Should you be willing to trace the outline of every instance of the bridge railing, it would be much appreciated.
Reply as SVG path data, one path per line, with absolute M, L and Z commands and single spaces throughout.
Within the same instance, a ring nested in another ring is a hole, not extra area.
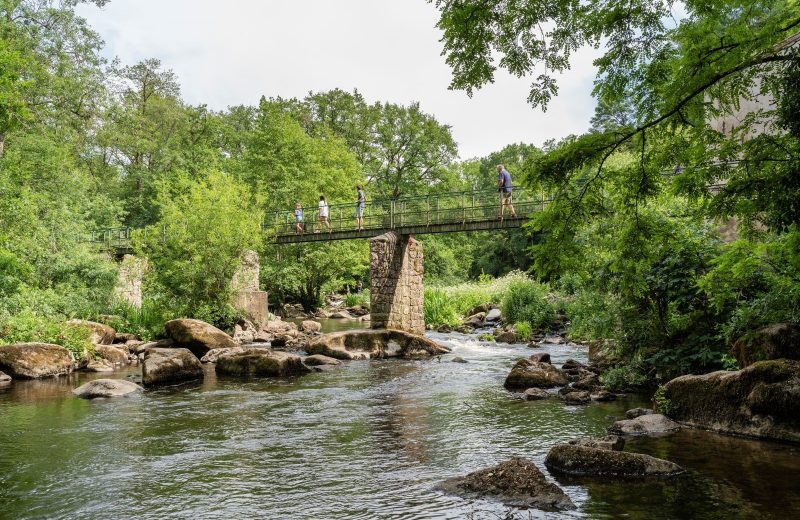
M 381 199 L 366 202 L 363 214 L 363 229 L 395 229 L 399 228 L 463 223 L 490 220 L 498 218 L 500 207 L 500 193 L 496 190 L 483 190 L 435 194 L 394 199 Z M 308 233 L 353 231 L 357 229 L 356 214 L 356 201 L 350 203 L 329 205 L 328 223 L 320 220 L 318 207 L 304 208 L 303 218 L 301 228 L 303 233 Z M 512 203 L 518 216 L 522 217 L 543 209 L 547 202 L 541 192 L 535 192 L 514 186 L 512 193 Z M 265 227 L 271 230 L 278 235 L 289 235 L 297 233 L 294 209 L 269 214 L 265 220 Z M 506 209 L 506 219 L 510 214 Z
M 115 228 L 110 228 L 94 231 L 93 230 L 88 238 L 89 244 L 94 248 L 103 250 L 116 251 L 126 250 L 130 248 L 131 244 L 131 234 L 132 228 L 128 227 L 117 227 Z

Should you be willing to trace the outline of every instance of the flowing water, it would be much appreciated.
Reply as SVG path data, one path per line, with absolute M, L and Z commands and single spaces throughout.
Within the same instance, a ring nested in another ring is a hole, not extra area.
M 46 381 L 16 382 L 0 390 L 0 518 L 62 518 L 103 519 L 113 517 L 151 519 L 174 518 L 364 519 L 387 518 L 605 518 L 655 519 L 800 518 L 800 449 L 796 446 L 745 440 L 697 431 L 685 431 L 662 438 L 629 441 L 625 449 L 651 454 L 677 462 L 688 470 L 683 476 L 667 480 L 614 482 L 557 480 L 578 506 L 578 511 L 560 514 L 510 509 L 492 501 L 463 499 L 436 491 L 438 482 L 521 455 L 532 459 L 544 470 L 543 460 L 550 446 L 579 436 L 598 435 L 628 408 L 647 404 L 637 396 L 581 407 L 565 406 L 559 399 L 531 402 L 514 399 L 501 385 L 515 359 L 532 353 L 525 345 L 480 345 L 473 336 L 431 334 L 432 338 L 452 346 L 454 354 L 427 361 L 356 361 L 294 380 L 217 378 L 211 368 L 202 383 L 152 390 L 132 398 L 88 401 L 72 397 L 69 390 L 99 375 L 81 374 Z M 573 346 L 546 346 L 556 365 L 571 357 L 585 359 L 585 352 Z M 455 354 L 470 361 L 465 365 L 449 361 Z

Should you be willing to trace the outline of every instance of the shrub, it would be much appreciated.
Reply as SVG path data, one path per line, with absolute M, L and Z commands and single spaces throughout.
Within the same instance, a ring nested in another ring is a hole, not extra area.
M 573 300 L 566 304 L 566 313 L 569 317 L 570 321 L 569 333 L 570 337 L 581 340 L 610 339 L 617 337 L 617 326 L 619 311 L 619 305 L 616 297 L 608 293 L 595 290 L 584 289 L 579 291 Z
M 370 294 L 369 290 L 365 290 L 360 292 L 356 293 L 347 294 L 345 298 L 345 305 L 348 307 L 360 306 L 367 309 L 370 307 Z
M 95 349 L 89 340 L 91 331 L 84 327 L 69 326 L 63 319 L 56 319 L 39 316 L 28 310 L 24 310 L 18 314 L 5 318 L 0 325 L 0 343 L 5 344 L 28 342 L 50 343 L 63 346 L 69 350 L 77 360 L 81 358 L 87 353 L 93 354 Z
M 548 300 L 548 286 L 526 277 L 513 280 L 509 285 L 502 300 L 502 311 L 506 320 L 510 322 L 528 322 L 534 330 L 547 329 L 551 327 L 555 318 L 555 308 Z
M 608 389 L 614 391 L 623 391 L 631 388 L 636 389 L 641 388 L 647 385 L 649 379 L 638 364 L 631 364 L 622 366 L 615 367 L 608 370 L 600 376 L 600 380 L 603 386 Z
M 108 323 L 118 331 L 134 334 L 146 341 L 155 339 L 163 335 L 164 331 L 163 325 L 170 317 L 161 303 L 145 298 L 140 309 L 125 301 L 119 300 L 114 302 L 110 309 L 110 314 L 120 318 Z
M 453 299 L 447 294 L 445 290 L 436 288 L 431 288 L 424 291 L 424 313 L 425 323 L 430 325 L 437 326 L 445 324 L 450 325 L 455 325 L 459 323 L 459 316 L 455 309 Z
M 533 332 L 530 322 L 517 322 L 514 326 L 518 341 L 523 342 L 531 341 Z

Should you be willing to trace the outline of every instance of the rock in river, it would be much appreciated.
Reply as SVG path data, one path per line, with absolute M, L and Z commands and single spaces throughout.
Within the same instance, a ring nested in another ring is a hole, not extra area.
M 95 351 L 101 358 L 106 360 L 113 364 L 123 365 L 128 364 L 128 356 L 127 352 L 120 348 L 109 345 L 95 345 Z
M 552 395 L 545 390 L 540 388 L 528 388 L 523 394 L 524 398 L 529 401 L 538 400 L 542 400 L 550 398 Z
M 616 422 L 608 428 L 608 432 L 617 435 L 646 435 L 667 433 L 676 431 L 680 429 L 680 425 L 662 414 L 647 414 L 631 419 L 621 420 Z
M 634 408 L 626 411 L 625 415 L 627 419 L 634 419 L 643 415 L 647 415 L 654 414 L 654 410 L 643 408 Z
M 667 383 L 664 394 L 669 404 L 670 416 L 683 424 L 719 432 L 786 441 L 800 442 L 800 361 L 782 359 L 757 362 L 739 371 L 681 376 Z
M 89 341 L 94 344 L 101 344 L 108 345 L 114 342 L 116 335 L 115 330 L 109 326 L 101 323 L 85 320 L 72 319 L 68 321 L 67 324 L 74 326 L 87 328 L 90 332 L 90 336 Z
M 174 342 L 176 346 L 188 349 L 199 359 L 213 349 L 222 348 L 233 348 L 238 346 L 231 336 L 219 329 L 207 323 L 200 320 L 190 319 L 177 319 L 166 322 L 165 327 L 167 334 Z
M 265 348 L 251 348 L 240 352 L 224 354 L 217 359 L 216 370 L 218 374 L 238 376 L 273 376 L 280 377 L 306 374 L 311 370 L 303 364 L 299 356 L 285 352 L 272 350 Z
M 310 320 L 304 320 L 300 326 L 300 330 L 306 333 L 316 333 L 320 332 L 322 327 L 320 323 L 316 321 Z
M 735 356 L 740 367 L 746 367 L 758 361 L 778 359 L 800 359 L 800 325 L 789 323 L 778 323 L 761 328 L 738 339 L 734 345 L 731 352 Z
M 217 363 L 219 357 L 223 355 L 228 353 L 232 354 L 234 353 L 243 352 L 245 349 L 241 347 L 236 347 L 234 348 L 225 348 L 213 349 L 206 353 L 201 359 L 201 363 Z
M 617 451 L 622 451 L 625 444 L 625 438 L 613 435 L 597 438 L 588 437 L 576 439 L 569 441 L 569 444 L 579 446 Z
M 142 367 L 142 381 L 145 386 L 178 382 L 203 378 L 203 373 L 202 365 L 195 355 L 186 348 L 150 348 L 145 351 Z
M 549 363 L 539 362 L 534 362 L 526 359 L 522 359 L 517 361 L 506 379 L 504 384 L 507 389 L 525 389 L 534 387 L 541 388 L 550 388 L 564 385 L 568 382 L 561 371 Z
M 339 359 L 351 359 L 396 358 L 412 359 L 439 355 L 449 353 L 450 349 L 424 337 L 398 330 L 384 329 L 366 329 L 332 333 L 319 336 L 306 346 L 306 351 L 310 354 L 320 354 Z
M 547 511 L 557 511 L 575 509 L 573 502 L 557 485 L 548 481 L 544 475 L 532 461 L 524 458 L 513 458 L 496 466 L 479 470 L 462 477 L 448 479 L 438 486 L 443 491 L 460 496 L 495 499 L 508 506 L 521 507 L 531 507 Z
M 70 352 L 62 346 L 42 343 L 19 343 L 0 346 L 0 368 L 14 379 L 33 379 L 63 375 L 71 373 L 74 366 L 74 361 Z
M 4 384 L 12 382 L 12 378 L 6 374 L 2 372 L 0 372 L 0 384 Z
M 134 393 L 141 392 L 145 389 L 131 381 L 115 379 L 96 379 L 85 384 L 73 390 L 73 394 L 84 399 L 105 398 L 118 397 L 125 396 Z
M 574 444 L 560 444 L 551 448 L 545 460 L 546 467 L 552 472 L 572 476 L 601 477 L 660 477 L 677 475 L 685 471 L 679 466 L 669 461 L 652 457 L 648 455 L 590 447 Z
M 306 356 L 303 361 L 307 366 L 336 365 L 340 365 L 342 363 L 339 360 L 331 357 L 318 354 Z

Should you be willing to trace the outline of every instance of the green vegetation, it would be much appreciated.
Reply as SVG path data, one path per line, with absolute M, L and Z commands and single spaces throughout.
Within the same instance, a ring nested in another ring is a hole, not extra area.
M 12 317 L 5 319 L 0 330 L 0 345 L 22 342 L 34 342 L 60 345 L 70 350 L 76 359 L 80 359 L 87 355 L 93 354 L 95 348 L 89 340 L 91 331 L 85 327 L 66 325 L 63 320 L 38 316 L 31 311 L 26 309 Z
M 365 290 L 357 293 L 350 293 L 346 295 L 345 300 L 345 306 L 350 307 L 360 306 L 366 309 L 370 309 L 370 294 L 369 290 Z

